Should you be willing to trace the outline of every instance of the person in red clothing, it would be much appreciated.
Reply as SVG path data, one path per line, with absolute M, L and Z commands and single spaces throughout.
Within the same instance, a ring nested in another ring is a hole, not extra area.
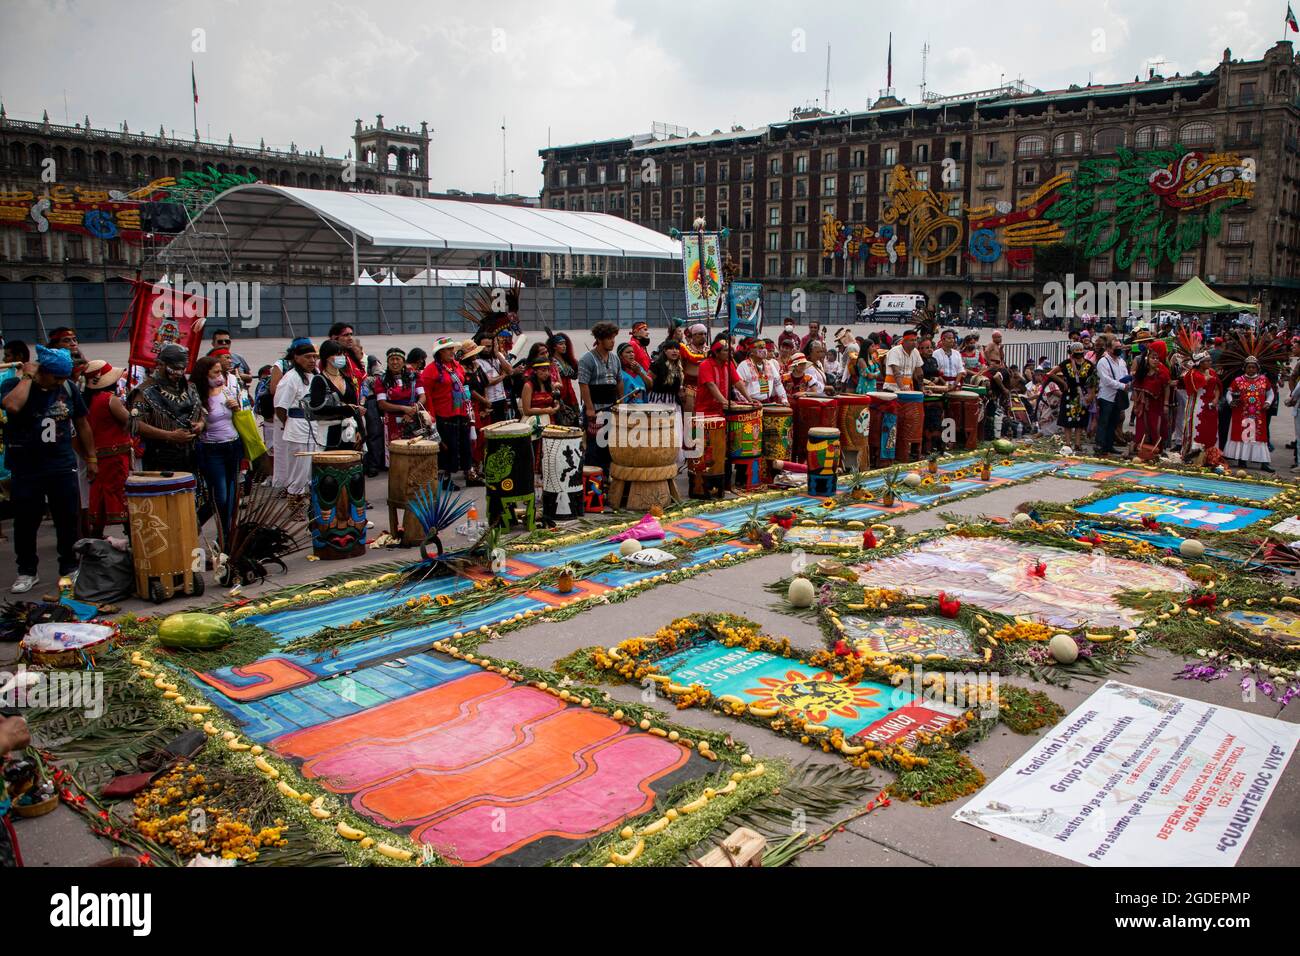
M 455 357 L 456 340 L 445 336 L 438 339 L 433 346 L 433 359 L 421 374 L 420 385 L 423 389 L 426 406 L 436 422 L 441 442 L 439 453 L 440 481 L 454 490 L 461 490 L 453 482 L 454 472 L 463 471 L 468 481 L 472 464 L 470 452 L 469 419 L 469 390 L 464 369 Z
M 753 405 L 744 394 L 738 370 L 731 357 L 730 343 L 724 332 L 715 339 L 708 358 L 700 364 L 695 411 L 696 415 L 723 415 L 727 407 L 733 403 Z
M 130 473 L 133 449 L 132 439 L 128 429 L 130 413 L 116 393 L 116 387 L 125 370 L 115 368 L 105 360 L 93 360 L 87 364 L 85 371 L 85 400 L 99 464 L 98 472 L 89 485 L 88 519 L 91 537 L 103 537 L 105 526 L 118 523 L 129 529 L 125 487 L 125 483 Z
M 651 367 L 651 360 L 648 348 L 650 340 L 650 334 L 648 324 L 643 321 L 638 321 L 633 325 L 630 343 L 636 360 L 648 374 Z
M 1165 412 L 1168 402 L 1171 373 L 1165 362 L 1167 354 L 1166 342 L 1157 339 L 1150 342 L 1138 361 L 1134 378 L 1134 398 L 1135 436 L 1133 447 L 1135 455 L 1143 444 L 1159 449 L 1164 443 L 1166 434 Z
M 1216 372 L 1211 363 L 1211 356 L 1207 350 L 1193 355 L 1194 366 L 1185 373 L 1182 380 L 1187 396 L 1186 420 L 1183 430 L 1183 454 L 1185 461 L 1199 448 L 1205 450 L 1218 446 L 1218 401 L 1220 393 L 1220 383 Z

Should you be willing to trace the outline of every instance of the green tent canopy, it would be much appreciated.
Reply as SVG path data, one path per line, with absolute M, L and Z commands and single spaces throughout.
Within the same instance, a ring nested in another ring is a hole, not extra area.
M 1258 306 L 1225 298 L 1212 290 L 1198 277 L 1193 277 L 1185 283 L 1169 293 L 1146 302 L 1133 302 L 1133 306 L 1154 311 L 1195 312 L 1199 313 L 1238 312 L 1258 313 Z

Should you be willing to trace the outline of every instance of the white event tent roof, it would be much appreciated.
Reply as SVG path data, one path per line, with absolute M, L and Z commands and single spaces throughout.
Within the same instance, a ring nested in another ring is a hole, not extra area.
M 477 269 L 458 269 L 443 268 L 422 270 L 407 281 L 406 285 L 458 286 L 481 286 L 499 288 L 525 285 L 515 277 L 505 272 L 489 268 Z
M 217 196 L 159 256 L 163 263 L 205 254 L 238 262 L 336 264 L 352 258 L 358 276 L 360 263 L 465 268 L 480 265 L 494 253 L 529 253 L 659 259 L 681 259 L 681 244 L 667 236 L 613 215 L 465 201 L 306 189 L 257 183 L 233 187 Z

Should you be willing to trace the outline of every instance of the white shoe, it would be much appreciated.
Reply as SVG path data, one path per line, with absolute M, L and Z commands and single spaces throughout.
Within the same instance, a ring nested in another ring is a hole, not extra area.
M 10 589 L 12 593 L 25 593 L 31 590 L 39 581 L 38 575 L 33 574 L 31 575 L 19 575 L 13 584 Z

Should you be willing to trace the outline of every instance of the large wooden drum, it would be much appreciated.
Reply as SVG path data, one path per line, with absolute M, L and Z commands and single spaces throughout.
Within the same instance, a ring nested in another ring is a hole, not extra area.
M 314 556 L 326 560 L 351 558 L 364 555 L 366 548 L 366 498 L 365 477 L 361 452 L 352 449 L 312 453 L 312 466 L 310 506 L 310 525 Z
M 788 461 L 793 459 L 793 410 L 786 405 L 763 405 L 763 458 L 770 461 L 775 460 Z
M 727 435 L 727 457 L 731 460 L 755 459 L 762 455 L 762 406 L 732 405 L 726 409 Z
M 195 595 L 203 593 L 203 580 L 200 573 L 205 563 L 200 549 L 196 507 L 196 478 L 189 472 L 139 472 L 128 476 L 125 484 L 137 596 L 159 603 L 178 594 Z
M 872 399 L 866 394 L 844 394 L 836 397 L 838 424 L 843 451 L 859 453 L 859 467 L 864 463 L 860 453 L 869 450 L 870 444 Z
M 583 475 L 583 430 L 578 428 L 548 425 L 541 432 L 541 460 L 543 517 L 546 521 L 571 520 L 584 515 Z
M 898 448 L 898 459 L 906 463 L 920 459 L 923 441 L 924 407 L 924 396 L 923 392 L 901 391 L 897 393 L 899 413 Z
M 893 462 L 896 458 L 898 422 L 898 403 L 896 393 L 882 392 L 867 393 L 871 401 L 870 449 L 873 465 L 878 466 Z
M 533 425 L 529 422 L 511 421 L 488 425 L 483 430 L 485 440 L 484 469 L 489 524 L 508 525 L 516 519 L 516 507 L 523 507 L 522 520 L 530 532 L 535 526 L 535 481 L 532 442 Z
M 805 456 L 807 435 L 810 428 L 817 427 L 837 427 L 837 405 L 835 399 L 809 396 L 796 397 L 794 404 L 795 415 L 793 460 L 800 460 Z
M 982 402 L 980 396 L 973 391 L 957 390 L 948 393 L 946 397 L 946 409 L 948 417 L 953 419 L 956 431 L 957 444 L 966 449 L 974 449 L 979 443 L 979 414 Z
M 806 443 L 807 459 L 808 489 L 809 494 L 820 496 L 829 496 L 835 493 L 841 446 L 839 428 L 815 427 L 809 430 Z
M 398 535 L 397 509 L 406 509 L 411 497 L 423 488 L 434 486 L 438 478 L 438 462 L 439 442 L 416 438 L 394 440 L 388 444 L 389 461 L 387 502 L 389 507 L 390 530 L 393 535 Z M 404 545 L 419 544 L 423 537 L 423 530 L 413 516 L 404 516 L 401 534 Z
M 692 417 L 692 454 L 687 459 L 690 478 L 690 497 L 700 499 L 719 498 L 725 493 L 727 440 L 726 419 L 722 416 L 697 416 Z
M 676 465 L 681 444 L 680 411 L 676 405 L 656 404 L 620 404 L 610 410 L 608 439 L 611 462 L 630 467 L 643 468 Z

